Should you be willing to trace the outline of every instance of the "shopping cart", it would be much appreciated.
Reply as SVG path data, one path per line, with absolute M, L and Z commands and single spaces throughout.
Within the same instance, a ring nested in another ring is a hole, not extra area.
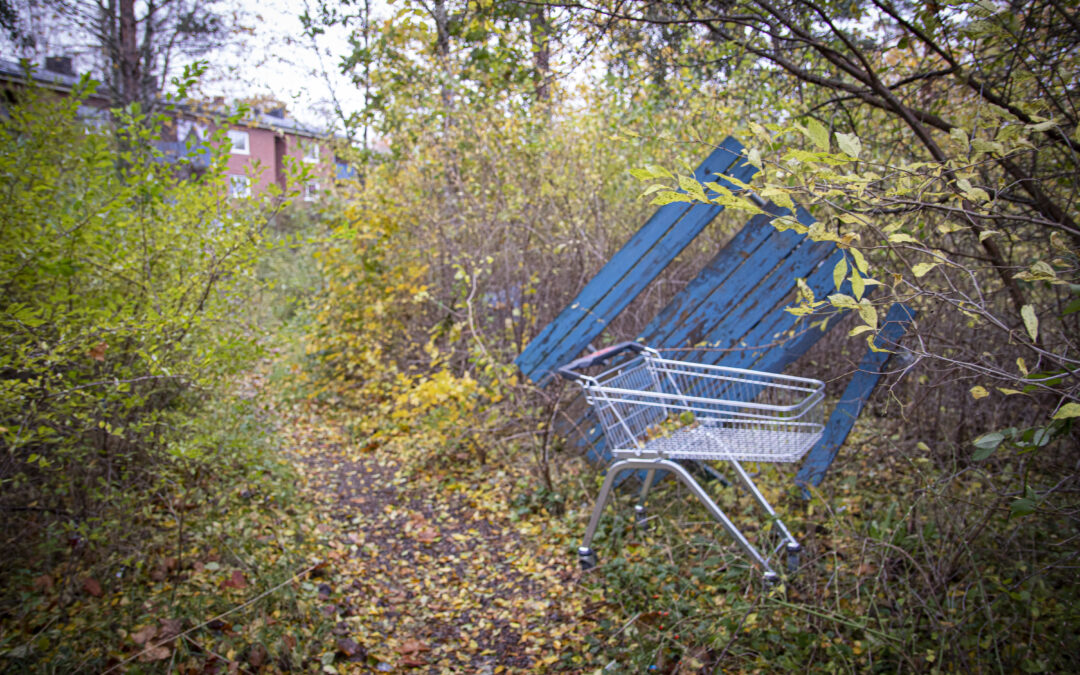
M 617 475 L 627 470 L 646 470 L 636 508 L 639 523 L 644 519 L 644 503 L 658 469 L 669 471 L 685 484 L 750 558 L 763 569 L 766 581 L 775 582 L 779 577 L 768 561 L 782 548 L 786 548 L 789 570 L 797 568 L 800 546 L 739 462 L 795 462 L 821 438 L 823 427 L 822 403 L 824 384 L 818 380 L 662 358 L 658 351 L 631 341 L 595 352 L 558 369 L 560 375 L 581 385 L 603 429 L 607 447 L 616 461 L 609 467 L 578 553 L 583 569 L 595 567 L 597 557 L 590 546 Z M 762 556 L 678 460 L 729 462 L 737 477 L 775 524 L 782 538 L 768 556 Z M 633 358 L 592 377 L 581 372 L 628 351 Z

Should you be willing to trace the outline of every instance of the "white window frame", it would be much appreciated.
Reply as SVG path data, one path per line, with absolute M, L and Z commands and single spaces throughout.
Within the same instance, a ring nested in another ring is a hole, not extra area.
M 302 161 L 308 163 L 315 163 L 319 162 L 320 156 L 320 147 L 317 141 L 312 140 L 310 141 L 300 141 L 300 147 L 302 151 Z
M 245 175 L 229 174 L 229 196 L 232 198 L 245 198 L 251 196 L 251 178 Z
M 239 129 L 231 129 L 226 132 L 231 143 L 231 154 L 250 155 L 250 134 L 248 131 Z
M 312 181 L 304 184 L 303 199 L 306 202 L 310 202 L 314 201 L 318 198 L 318 194 L 321 188 L 319 182 Z

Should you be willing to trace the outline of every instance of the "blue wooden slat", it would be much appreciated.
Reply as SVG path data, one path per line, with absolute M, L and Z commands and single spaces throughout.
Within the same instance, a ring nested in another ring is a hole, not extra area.
M 712 289 L 706 297 L 700 299 L 696 307 L 679 321 L 657 326 L 654 333 L 643 335 L 647 343 L 668 347 L 690 346 L 704 341 L 717 323 L 726 321 L 733 309 L 743 303 L 758 285 L 800 244 L 802 237 L 790 231 L 780 232 L 774 231 L 762 245 L 734 271 L 724 283 Z
M 771 213 L 756 215 L 739 231 L 684 289 L 679 292 L 650 322 L 641 332 L 641 336 L 655 337 L 686 321 L 699 305 L 730 277 L 732 273 L 776 232 L 769 222 L 775 216 Z M 766 204 L 766 210 L 779 215 L 785 211 L 771 204 Z
M 667 347 L 692 346 L 704 342 L 709 344 L 708 350 L 686 353 L 685 360 L 718 363 L 718 356 L 741 343 L 754 346 L 745 338 L 762 320 L 766 320 L 773 312 L 782 310 L 778 305 L 795 288 L 795 278 L 807 276 L 835 247 L 829 242 L 814 242 L 790 231 L 777 233 L 739 268 L 727 284 L 713 290 L 709 298 L 698 306 L 693 317 L 689 317 L 673 329 L 645 336 L 646 341 Z M 809 213 L 799 208 L 798 219 L 808 226 L 815 222 Z
M 745 298 L 743 302 L 719 321 L 703 339 L 708 345 L 723 349 L 734 349 L 742 346 L 749 347 L 775 342 L 771 334 L 758 337 L 757 327 L 774 313 L 783 311 L 782 304 L 795 287 L 795 278 L 805 278 L 834 247 L 820 242 L 807 242 L 783 262 L 772 276 Z M 693 361 L 710 362 L 704 355 L 710 353 L 704 350 L 700 352 L 691 352 L 686 359 Z M 784 350 L 787 345 L 777 345 L 775 349 Z
M 830 417 L 822 438 L 806 456 L 796 478 L 796 484 L 803 486 L 804 496 L 809 497 L 808 485 L 819 485 L 881 377 L 884 364 L 891 354 L 887 352 L 878 352 L 868 349 L 856 372 Z M 895 347 L 915 317 L 915 312 L 905 304 L 897 303 L 891 307 L 874 343 L 880 350 Z
M 842 311 L 830 317 L 825 330 L 809 325 L 825 315 L 814 315 L 803 317 L 801 324 L 796 316 L 780 309 L 764 329 L 753 335 L 751 344 L 763 344 L 776 339 L 770 336 L 782 335 L 799 326 L 800 332 L 785 342 L 782 349 L 776 349 L 759 352 L 752 367 L 771 372 L 782 372 L 792 363 L 799 358 L 823 337 L 830 328 L 841 321 L 847 311 Z M 844 255 L 841 251 L 837 250 L 806 278 L 806 283 L 818 300 L 837 291 L 834 284 L 832 273 L 836 264 Z M 850 282 L 845 281 L 839 290 L 840 293 L 851 294 Z M 876 287 L 872 286 L 866 288 L 865 296 L 870 296 Z M 832 312 L 831 308 L 826 310 Z
M 586 286 L 574 301 L 528 345 L 515 362 L 525 375 L 536 381 L 545 377 L 549 371 L 575 357 L 678 255 L 723 208 L 715 205 L 692 205 L 677 203 L 661 207 L 653 216 Z M 743 147 L 730 136 L 699 168 L 696 177 L 700 180 L 722 180 L 720 174 L 725 172 L 747 182 L 757 170 L 739 159 Z

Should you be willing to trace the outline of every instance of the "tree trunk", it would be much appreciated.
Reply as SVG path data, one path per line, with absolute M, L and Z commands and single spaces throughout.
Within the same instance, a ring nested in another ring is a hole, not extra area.
M 139 99 L 140 79 L 140 63 L 137 36 L 137 24 L 135 14 L 134 0 L 119 0 L 119 61 L 115 64 L 118 68 L 120 77 L 119 103 L 126 105 Z

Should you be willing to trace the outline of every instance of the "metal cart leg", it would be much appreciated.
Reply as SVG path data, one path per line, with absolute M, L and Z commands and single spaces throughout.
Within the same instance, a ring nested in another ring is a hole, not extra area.
M 684 467 L 674 461 L 651 459 L 647 460 L 633 459 L 619 460 L 610 466 L 591 516 L 582 544 L 578 550 L 579 559 L 584 569 L 589 569 L 596 564 L 596 557 L 590 546 L 612 486 L 617 475 L 623 471 L 637 469 L 655 470 L 662 469 L 670 471 L 678 477 L 709 511 L 746 554 L 763 568 L 766 581 L 775 582 L 779 577 L 771 568 L 766 560 L 745 537 L 687 471 Z
M 769 514 L 780 530 L 787 544 L 789 554 L 793 552 L 798 553 L 799 545 L 784 524 L 779 518 L 773 508 L 764 497 L 738 461 L 734 460 L 730 460 L 736 471 L 737 476 L 746 488 L 753 496 L 762 508 Z
M 638 499 L 638 503 L 635 507 L 635 521 L 637 526 L 642 527 L 646 527 L 648 523 L 647 513 L 645 505 L 646 498 L 655 478 L 656 469 L 649 469 L 646 474 Z

